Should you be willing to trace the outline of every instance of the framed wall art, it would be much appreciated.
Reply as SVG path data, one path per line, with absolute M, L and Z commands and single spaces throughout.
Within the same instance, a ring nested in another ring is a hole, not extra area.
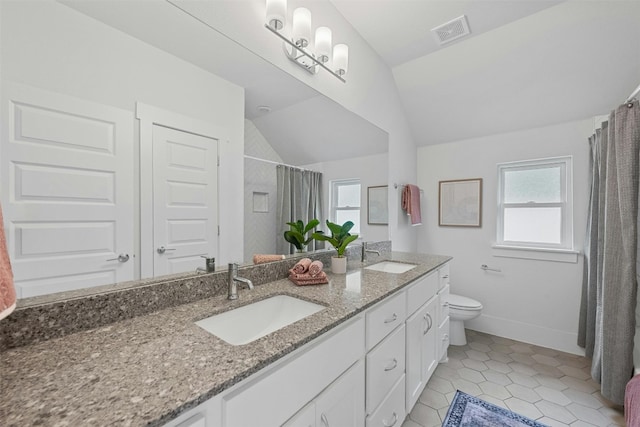
M 476 178 L 474 179 L 465 179 L 457 180 L 439 181 L 439 226 L 477 227 L 481 227 L 482 223 L 482 178 Z
M 373 225 L 388 225 L 388 186 L 375 186 L 367 188 L 368 194 L 367 212 L 368 224 Z

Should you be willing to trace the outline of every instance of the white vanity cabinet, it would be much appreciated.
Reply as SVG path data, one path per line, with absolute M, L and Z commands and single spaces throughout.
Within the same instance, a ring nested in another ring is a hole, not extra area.
M 400 393 L 398 384 L 404 384 L 405 368 L 405 324 L 407 307 L 406 302 L 406 294 L 404 290 L 377 304 L 366 312 L 367 343 L 366 368 L 366 427 L 379 427 L 390 426 L 394 423 L 401 423 L 405 416 L 404 405 L 404 390 Z
M 405 387 L 406 391 L 405 402 L 406 411 L 410 412 L 437 366 L 438 356 L 438 301 L 437 290 L 439 282 L 437 273 L 435 272 L 419 280 L 407 290 L 407 307 L 419 307 L 407 317 L 406 328 L 406 380 Z
M 327 337 L 316 343 L 310 343 L 310 347 L 280 362 L 242 383 L 222 396 L 222 427 L 233 427 L 278 426 L 283 424 L 308 403 L 319 397 L 319 393 L 329 386 L 364 355 L 364 339 L 365 333 L 363 316 L 358 316 L 339 327 Z M 360 414 L 364 414 L 364 402 L 358 402 Z
M 448 263 L 438 269 L 439 282 L 438 297 L 438 331 L 437 335 L 438 345 L 438 353 L 437 357 L 439 361 L 445 362 L 448 360 L 447 356 L 447 352 L 450 340 L 449 335 L 449 295 L 450 291 L 449 278 L 449 274 L 450 268 Z
M 360 426 L 364 425 L 364 389 L 363 385 L 365 380 L 364 365 L 363 361 L 359 361 L 312 401 L 285 423 L 283 427 L 321 427 Z

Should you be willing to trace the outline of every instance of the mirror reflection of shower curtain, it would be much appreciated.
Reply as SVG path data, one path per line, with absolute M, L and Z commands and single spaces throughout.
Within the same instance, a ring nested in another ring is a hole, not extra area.
M 295 247 L 284 240 L 283 233 L 290 228 L 286 223 L 301 220 L 306 224 L 311 220 L 315 218 L 320 221 L 320 229 L 324 221 L 322 203 L 323 199 L 322 186 L 322 173 L 300 169 L 282 165 L 277 165 L 277 209 L 276 244 L 277 254 L 290 254 L 295 252 Z M 311 241 L 306 249 L 311 250 L 323 248 L 322 242 Z

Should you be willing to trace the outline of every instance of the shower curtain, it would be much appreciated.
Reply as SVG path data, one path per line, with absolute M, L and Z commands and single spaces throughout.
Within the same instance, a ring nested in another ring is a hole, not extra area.
M 625 387 L 633 372 L 634 336 L 636 332 L 636 316 L 638 275 L 640 271 L 638 244 L 640 147 L 640 106 L 637 100 L 623 104 L 611 113 L 608 120 L 589 140 L 591 151 L 591 187 L 585 246 L 584 272 L 578 343 L 592 360 L 591 376 L 601 384 L 601 392 L 604 397 L 619 405 L 623 404 Z
M 295 222 L 300 219 L 306 224 L 314 218 L 320 221 L 320 228 L 324 222 L 322 204 L 323 199 L 322 186 L 322 173 L 300 169 L 282 165 L 277 165 L 277 205 L 276 248 L 278 254 L 289 254 L 294 253 L 295 247 L 287 242 L 283 236 L 284 232 L 289 229 L 287 222 Z M 322 248 L 321 242 L 312 241 L 306 249 L 313 250 Z

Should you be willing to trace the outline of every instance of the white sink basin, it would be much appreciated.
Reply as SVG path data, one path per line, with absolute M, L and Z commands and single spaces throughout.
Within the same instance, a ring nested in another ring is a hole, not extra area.
M 279 295 L 212 316 L 196 322 L 197 325 L 232 345 L 241 345 L 246 344 L 315 313 L 325 308 L 324 306 L 284 295 Z
M 414 264 L 410 264 L 398 262 L 390 261 L 383 261 L 364 268 L 366 269 L 380 271 L 388 273 L 403 273 L 412 269 L 417 266 Z

